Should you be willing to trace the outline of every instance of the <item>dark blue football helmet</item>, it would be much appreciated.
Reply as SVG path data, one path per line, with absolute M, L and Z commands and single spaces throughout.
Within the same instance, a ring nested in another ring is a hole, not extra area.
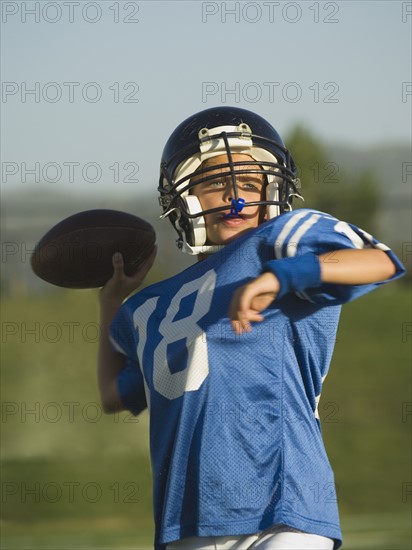
M 162 218 L 168 216 L 179 237 L 176 243 L 180 249 L 191 254 L 214 251 L 216 247 L 205 246 L 206 238 L 204 215 L 217 211 L 250 206 L 263 205 L 267 207 L 266 217 L 271 218 L 291 209 L 292 197 L 297 196 L 302 198 L 298 190 L 300 186 L 295 163 L 276 130 L 262 117 L 250 111 L 241 108 L 224 106 L 207 109 L 189 117 L 176 128 L 166 143 L 161 159 L 160 178 L 158 190 L 160 194 L 159 201 L 163 209 Z M 224 206 L 205 211 L 202 210 L 198 198 L 189 192 L 192 187 L 215 177 L 207 173 L 220 168 L 222 177 L 229 177 L 233 187 L 233 197 L 232 206 Z M 265 195 L 260 201 L 242 203 L 236 184 L 236 176 L 247 173 L 265 175 Z M 209 158 L 226 154 L 228 162 L 209 168 L 202 169 L 201 176 L 197 175 L 195 181 L 191 181 L 196 170 Z M 251 161 L 233 162 L 232 155 L 237 153 L 245 154 L 251 157 Z

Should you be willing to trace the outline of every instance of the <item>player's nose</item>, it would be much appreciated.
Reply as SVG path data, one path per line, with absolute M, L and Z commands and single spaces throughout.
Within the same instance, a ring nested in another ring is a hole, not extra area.
M 227 183 L 224 188 L 222 195 L 223 201 L 231 204 L 232 198 L 234 195 L 232 185 L 229 183 Z

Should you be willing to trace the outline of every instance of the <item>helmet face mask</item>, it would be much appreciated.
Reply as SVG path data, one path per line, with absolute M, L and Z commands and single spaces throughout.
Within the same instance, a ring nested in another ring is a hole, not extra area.
M 206 246 L 206 229 L 204 216 L 213 212 L 226 211 L 231 215 L 238 215 L 243 207 L 260 206 L 266 211 L 266 218 L 272 218 L 290 209 L 293 195 L 300 196 L 298 189 L 299 185 L 296 168 L 292 158 L 275 129 L 261 117 L 247 110 L 231 107 L 218 107 L 197 113 L 180 124 L 169 138 L 162 156 L 159 190 L 160 196 L 159 201 L 163 209 L 163 217 L 168 217 L 179 235 L 177 243 L 180 249 L 191 254 L 213 252 L 222 247 Z M 195 187 L 203 183 L 216 179 L 217 170 L 219 178 L 229 181 L 233 190 L 232 204 L 203 211 L 199 200 L 193 193 Z M 265 195 L 252 202 L 245 202 L 241 196 L 242 192 L 238 185 L 238 177 L 246 174 L 261 175 L 265 183 Z M 206 166 L 205 161 L 221 155 L 227 162 Z M 233 161 L 233 154 L 247 155 L 250 160 Z

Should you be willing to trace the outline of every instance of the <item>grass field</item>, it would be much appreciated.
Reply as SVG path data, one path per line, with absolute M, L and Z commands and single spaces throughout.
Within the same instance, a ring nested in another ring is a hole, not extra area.
M 104 416 L 99 408 L 95 377 L 95 363 L 98 335 L 96 297 L 94 292 L 61 292 L 44 296 L 4 299 L 2 315 L 2 341 L 3 345 L 1 386 L 2 400 L 1 436 L 2 450 L 1 479 L 2 497 L 1 550 L 98 549 L 150 548 L 153 536 L 150 470 L 147 448 L 148 420 L 146 413 L 136 419 L 127 414 Z M 408 549 L 412 546 L 410 517 L 412 496 L 410 492 L 411 474 L 411 336 L 404 331 L 410 322 L 411 306 L 409 289 L 401 284 L 395 284 L 345 306 L 330 374 L 326 380 L 320 406 L 325 443 L 335 472 L 344 534 L 344 549 Z

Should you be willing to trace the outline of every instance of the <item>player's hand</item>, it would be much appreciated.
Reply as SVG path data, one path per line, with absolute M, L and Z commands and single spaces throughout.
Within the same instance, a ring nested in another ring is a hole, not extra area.
M 124 263 L 122 255 L 119 253 L 114 254 L 112 258 L 113 268 L 114 270 L 113 275 L 100 290 L 99 298 L 101 303 L 110 303 L 119 307 L 125 298 L 142 284 L 148 272 L 151 268 L 155 259 L 157 251 L 157 247 L 155 246 L 153 251 L 137 272 L 131 276 L 127 276 L 124 272 Z
M 231 321 L 232 328 L 236 334 L 240 334 L 251 331 L 251 322 L 261 322 L 265 318 L 259 313 L 270 305 L 275 299 L 280 289 L 280 285 L 276 276 L 270 272 L 265 272 L 254 280 L 236 290 L 233 296 L 229 310 L 229 317 Z

